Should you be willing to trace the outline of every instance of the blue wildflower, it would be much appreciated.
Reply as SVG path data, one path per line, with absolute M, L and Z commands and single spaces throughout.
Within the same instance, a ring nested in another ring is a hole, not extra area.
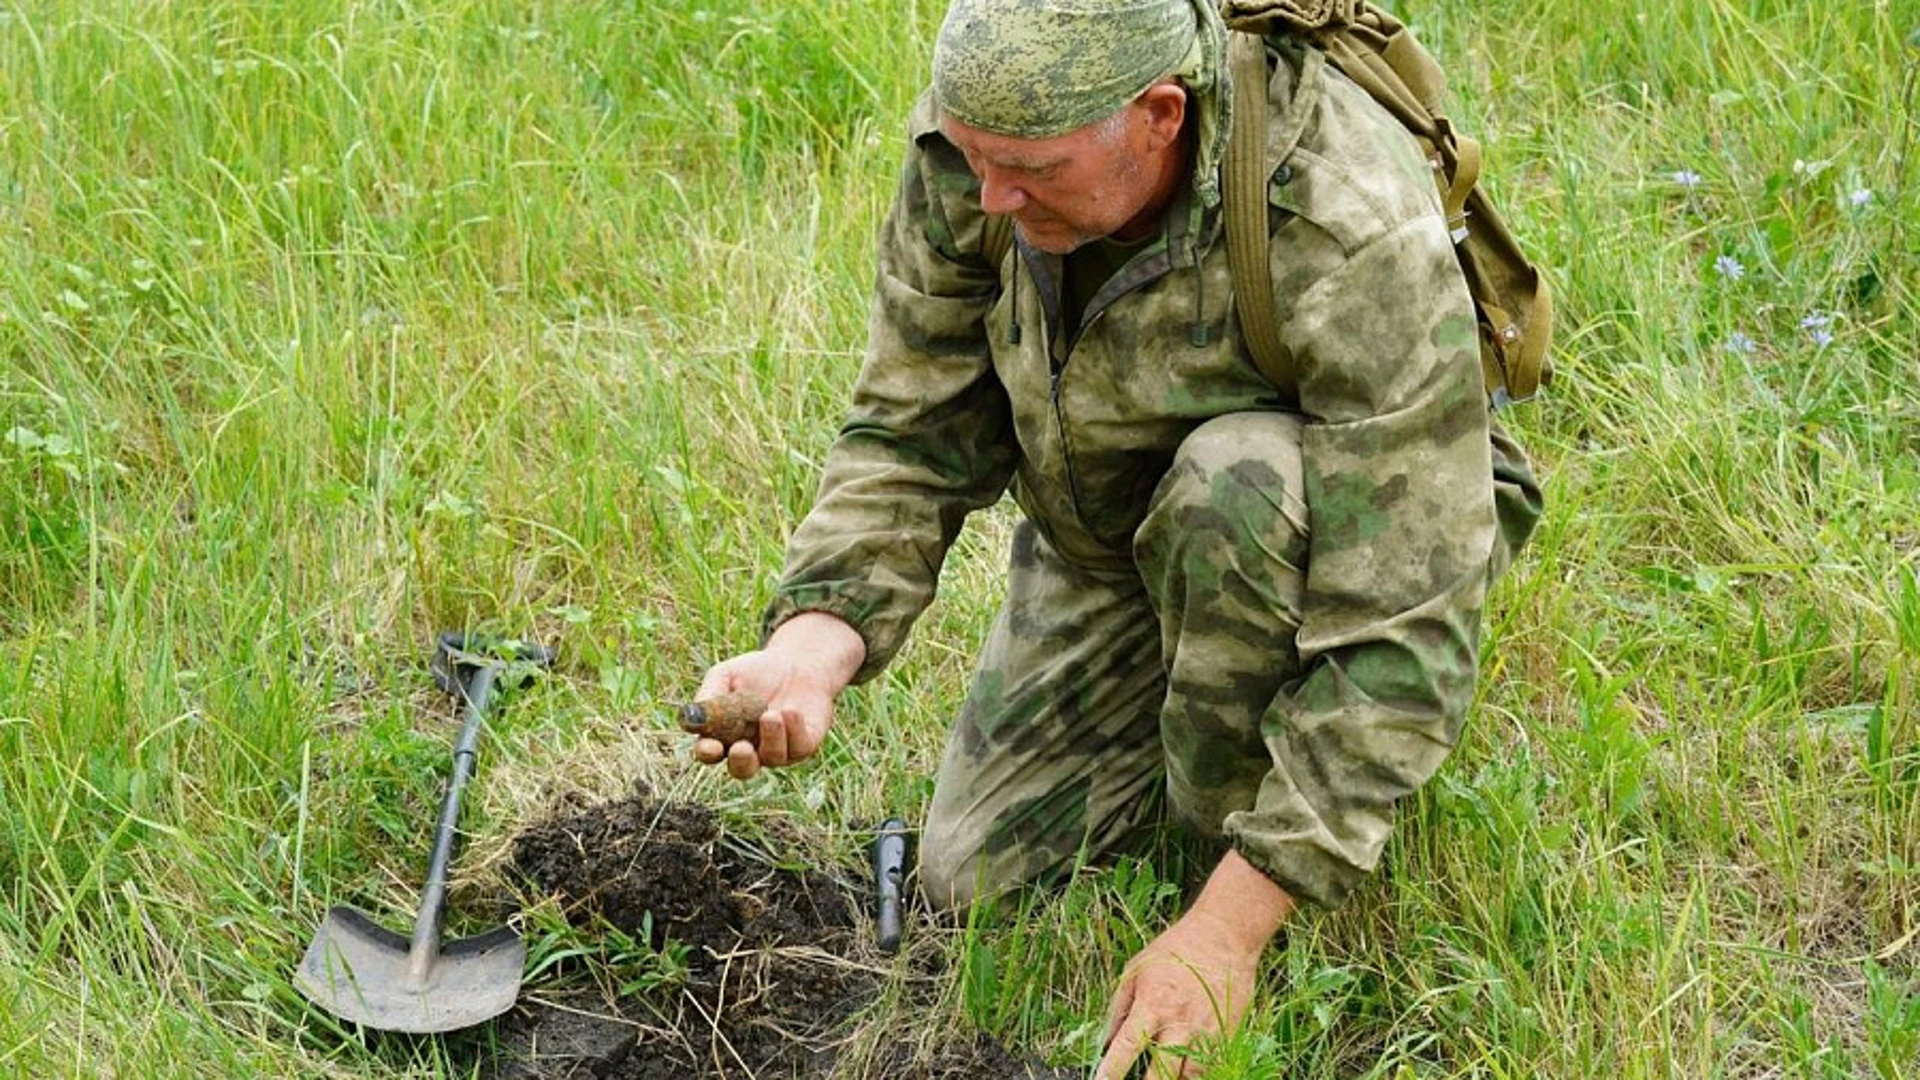
M 1744 332 L 1734 331 L 1728 337 L 1723 344 L 1726 350 L 1737 355 L 1752 355 L 1756 349 L 1756 342 Z
M 1737 281 L 1744 277 L 1746 271 L 1743 265 L 1735 258 L 1729 255 L 1720 255 L 1715 261 L 1715 269 L 1724 277 L 1730 280 Z
M 1859 188 L 1850 193 L 1849 200 L 1851 206 L 1857 209 L 1865 207 L 1873 199 L 1873 193 L 1871 189 Z
M 1701 175 L 1689 169 L 1681 169 L 1672 174 L 1671 179 L 1677 185 L 1689 191 L 1696 189 L 1704 182 Z

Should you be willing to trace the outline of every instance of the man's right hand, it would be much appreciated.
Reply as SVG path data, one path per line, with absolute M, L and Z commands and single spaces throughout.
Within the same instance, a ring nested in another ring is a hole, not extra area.
M 728 659 L 710 669 L 697 692 L 699 700 L 739 691 L 751 691 L 768 703 L 760 718 L 757 742 L 742 740 L 729 746 L 708 737 L 695 741 L 694 758 L 707 765 L 725 761 L 730 775 L 743 780 L 755 775 L 762 766 L 785 766 L 806 759 L 817 751 L 832 723 L 834 698 L 847 686 L 865 659 L 865 642 L 849 623 L 824 612 L 804 612 L 779 625 L 762 649 Z

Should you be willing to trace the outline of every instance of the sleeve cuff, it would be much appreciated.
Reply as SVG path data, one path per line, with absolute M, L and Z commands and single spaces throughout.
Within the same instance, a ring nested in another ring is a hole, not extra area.
M 1258 816 L 1248 813 L 1230 814 L 1225 823 L 1226 837 L 1233 850 L 1296 899 L 1326 909 L 1338 908 L 1368 876 L 1369 870 L 1356 866 L 1306 837 L 1280 838 L 1259 835 Z
M 865 647 L 865 658 L 851 679 L 850 685 L 857 685 L 875 678 L 890 662 L 898 646 L 879 630 L 882 620 L 875 617 L 880 608 L 875 598 L 856 595 L 861 590 L 843 584 L 836 587 L 812 584 L 780 588 L 762 618 L 761 647 L 781 624 L 802 613 L 818 611 L 838 618 L 859 633 Z

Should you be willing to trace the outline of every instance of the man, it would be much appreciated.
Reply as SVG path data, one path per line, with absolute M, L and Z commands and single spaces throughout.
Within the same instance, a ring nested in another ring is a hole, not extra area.
M 715 666 L 701 693 L 754 689 L 769 701 L 756 744 L 701 741 L 695 755 L 741 776 L 806 759 L 822 743 L 838 692 L 881 671 L 932 594 L 941 563 L 965 516 L 1011 489 L 1025 515 L 1013 538 L 1007 595 L 946 748 L 921 841 L 920 887 L 935 905 L 956 908 L 1119 847 L 1163 814 L 1222 844 L 1223 854 L 1186 914 L 1130 962 L 1116 993 L 1100 1075 L 1118 1080 L 1147 1049 L 1182 1046 L 1236 1026 L 1250 1003 L 1261 953 L 1299 901 L 1335 905 L 1375 866 L 1398 800 L 1427 779 L 1452 747 L 1472 696 L 1484 593 L 1538 520 L 1540 497 L 1522 454 L 1491 421 L 1481 381 L 1474 316 L 1427 166 L 1400 127 L 1357 88 L 1287 49 L 1272 49 L 1271 115 L 1306 117 L 1300 141 L 1271 177 L 1271 282 L 1297 384 L 1277 387 L 1253 365 L 1234 317 L 1220 206 L 1220 163 L 1228 128 L 1223 25 L 1205 0 L 954 0 L 935 45 L 933 86 L 914 109 L 901 184 L 881 238 L 868 356 L 814 508 L 794 535 L 762 649 Z M 998 266 L 983 255 L 986 213 L 1012 217 L 1017 243 Z M 1154 1057 L 1169 1075 L 1195 1075 L 1177 1056 Z

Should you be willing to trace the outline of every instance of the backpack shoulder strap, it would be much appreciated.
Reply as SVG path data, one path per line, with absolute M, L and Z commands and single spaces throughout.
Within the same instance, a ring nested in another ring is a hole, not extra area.
M 1223 166 L 1224 223 L 1233 295 L 1241 330 L 1257 368 L 1271 382 L 1284 390 L 1297 385 L 1290 355 L 1281 342 L 1269 263 L 1268 185 L 1273 169 L 1289 155 L 1305 130 L 1326 58 L 1317 48 L 1303 50 L 1303 66 L 1277 139 L 1269 139 L 1267 48 L 1263 34 L 1234 31 L 1229 34 L 1228 63 L 1233 92 L 1231 128 Z
M 1550 380 L 1552 369 L 1548 355 L 1553 315 L 1547 279 L 1526 257 L 1480 183 L 1482 147 L 1455 128 L 1444 112 L 1445 76 L 1439 64 L 1396 17 L 1368 0 L 1223 0 L 1222 13 L 1231 30 L 1298 40 L 1310 54 L 1324 51 L 1328 62 L 1389 112 L 1415 139 L 1434 167 L 1446 222 L 1477 310 L 1484 380 L 1494 407 L 1529 398 Z

